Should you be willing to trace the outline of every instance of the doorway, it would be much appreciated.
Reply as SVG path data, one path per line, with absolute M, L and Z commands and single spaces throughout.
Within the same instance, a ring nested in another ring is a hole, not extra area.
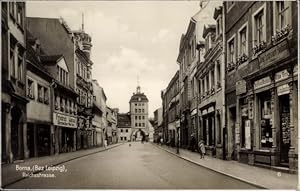
M 289 95 L 287 94 L 279 97 L 279 101 L 280 117 L 280 162 L 281 166 L 286 166 L 287 168 L 289 164 L 288 154 L 290 146 L 290 112 Z
M 13 156 L 13 160 L 19 160 L 23 158 L 23 152 L 22 154 L 23 146 L 23 136 L 22 125 L 21 120 L 22 112 L 19 107 L 16 106 L 12 108 L 11 113 L 12 120 L 11 121 L 11 147 Z

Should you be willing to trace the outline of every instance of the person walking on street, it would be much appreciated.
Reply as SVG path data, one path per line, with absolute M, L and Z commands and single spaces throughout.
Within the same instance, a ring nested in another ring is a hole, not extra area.
M 200 158 L 203 158 L 204 160 L 205 150 L 205 146 L 203 140 L 200 140 L 198 144 L 198 145 L 200 152 Z
M 106 140 L 105 138 L 104 143 L 105 151 L 107 148 L 107 138 Z

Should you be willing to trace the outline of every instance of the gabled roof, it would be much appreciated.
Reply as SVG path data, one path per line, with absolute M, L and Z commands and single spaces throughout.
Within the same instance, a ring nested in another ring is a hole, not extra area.
M 64 56 L 62 55 L 48 55 L 50 56 L 46 55 L 42 55 L 41 58 L 41 60 L 45 63 L 56 63 Z

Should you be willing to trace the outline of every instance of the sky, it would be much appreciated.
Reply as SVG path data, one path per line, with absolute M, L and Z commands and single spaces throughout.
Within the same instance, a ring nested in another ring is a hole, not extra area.
M 92 78 L 97 80 L 100 86 L 104 88 L 105 93 L 108 99 L 107 104 L 113 108 L 119 108 L 120 112 L 129 112 L 129 99 L 136 90 L 138 80 L 142 91 L 146 94 L 149 100 L 149 115 L 153 116 L 153 111 L 162 106 L 161 95 L 161 90 L 165 89 L 179 67 L 176 60 L 179 52 L 179 46 L 181 35 L 186 32 L 190 19 L 194 15 L 200 10 L 199 1 L 110 1 L 74 1 L 70 2 L 64 1 L 45 2 L 29 1 L 27 4 L 27 16 L 32 17 L 63 18 L 72 30 L 76 30 L 81 29 L 82 23 L 82 13 L 84 16 L 84 31 L 92 36 L 92 48 L 91 59 L 94 64 L 92 70 Z M 202 12 L 204 19 L 211 18 L 212 13 L 215 6 L 214 3 L 209 3 Z

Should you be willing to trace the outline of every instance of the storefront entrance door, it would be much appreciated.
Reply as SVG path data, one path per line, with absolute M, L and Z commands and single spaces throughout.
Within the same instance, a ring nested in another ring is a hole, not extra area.
M 280 153 L 280 162 L 282 166 L 288 166 L 288 155 L 290 144 L 290 110 L 289 99 L 289 95 L 284 95 L 279 97 L 280 99 L 280 132 L 281 136 Z

